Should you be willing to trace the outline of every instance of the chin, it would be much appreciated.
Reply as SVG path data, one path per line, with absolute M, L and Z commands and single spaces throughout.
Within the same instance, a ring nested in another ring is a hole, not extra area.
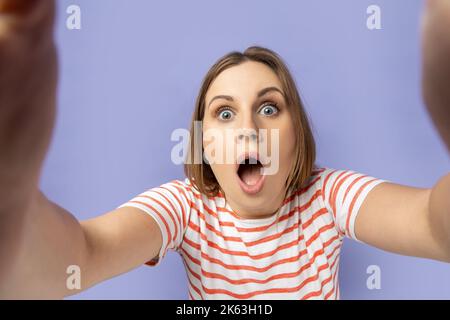
M 281 190 L 281 186 L 279 186 L 271 181 L 270 177 L 267 177 L 263 187 L 258 193 L 250 194 L 242 190 L 242 189 L 238 182 L 233 184 L 233 201 L 237 204 L 243 209 L 249 213 L 255 212 L 255 216 L 261 215 L 267 215 L 271 211 L 275 211 L 281 206 L 282 196 L 279 190 Z M 278 204 L 278 200 L 280 203 Z

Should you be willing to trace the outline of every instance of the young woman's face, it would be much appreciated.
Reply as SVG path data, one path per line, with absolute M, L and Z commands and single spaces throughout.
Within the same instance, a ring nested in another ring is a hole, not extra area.
M 243 218 L 259 218 L 266 217 L 276 212 L 284 198 L 286 181 L 293 164 L 295 151 L 295 134 L 290 112 L 285 100 L 280 80 L 268 66 L 257 62 L 249 61 L 223 71 L 212 83 L 205 97 L 205 113 L 203 121 L 203 144 L 205 155 L 219 184 L 231 208 Z M 247 158 L 252 164 L 238 165 Z

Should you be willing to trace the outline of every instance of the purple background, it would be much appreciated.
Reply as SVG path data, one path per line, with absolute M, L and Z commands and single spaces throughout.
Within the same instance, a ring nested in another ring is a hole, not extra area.
M 276 51 L 286 60 L 294 75 L 312 121 L 318 148 L 318 162 L 329 167 L 354 170 L 399 183 L 421 187 L 430 187 L 449 170 L 449 158 L 424 109 L 420 94 L 419 18 L 423 2 L 418 0 L 262 1 L 208 1 L 84 0 L 70 1 L 62 0 L 59 4 L 56 36 L 60 52 L 59 113 L 54 137 L 44 169 L 41 186 L 48 196 L 83 220 L 109 211 L 146 189 L 183 176 L 182 167 L 172 164 L 170 134 L 175 128 L 188 127 L 197 91 L 204 75 L 214 61 L 231 50 L 242 50 L 253 44 L 266 46 Z M 341 298 L 345 299 L 450 298 L 450 264 L 392 254 L 346 239 L 340 265 Z M 96 286 L 73 298 L 94 299 L 184 299 L 188 297 L 185 272 L 180 257 L 171 252 L 159 267 L 153 268 L 144 266 Z M 71 4 L 79 4 L 82 10 L 82 31 L 70 31 L 65 28 L 66 8 Z M 382 12 L 382 30 L 369 31 L 366 27 L 366 8 L 371 4 L 380 5 Z M 366 289 L 366 268 L 373 263 L 381 268 L 381 290 Z

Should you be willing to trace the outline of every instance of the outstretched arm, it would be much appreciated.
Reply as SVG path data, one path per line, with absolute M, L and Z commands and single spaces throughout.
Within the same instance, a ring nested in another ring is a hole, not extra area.
M 66 286 L 68 265 L 78 265 L 81 270 L 81 290 L 138 266 L 153 258 L 159 251 L 162 242 L 160 229 L 151 217 L 134 208 L 122 208 L 90 220 L 79 222 L 68 212 L 46 198 L 38 189 L 38 184 L 41 168 L 49 143 L 54 122 L 57 63 L 53 35 L 54 0 L 0 0 L 0 298 L 58 298 L 78 292 L 69 290 Z
M 361 207 L 355 223 L 355 232 L 358 239 L 382 249 L 402 254 L 427 258 L 450 262 L 450 173 L 440 179 L 431 189 L 417 188 L 391 183 L 384 183 L 377 186 L 371 191 Z M 423 17 L 423 91 L 425 103 L 436 126 L 449 151 L 450 151 L 450 0 L 428 0 L 426 11 Z
M 423 86 L 424 100 L 434 122 L 443 140 L 446 144 L 450 152 L 450 1 L 446 0 L 427 0 L 427 8 L 423 18 Z M 450 173 L 438 181 L 430 193 L 429 208 L 430 225 L 438 242 L 442 243 L 445 248 L 447 254 L 450 256 Z

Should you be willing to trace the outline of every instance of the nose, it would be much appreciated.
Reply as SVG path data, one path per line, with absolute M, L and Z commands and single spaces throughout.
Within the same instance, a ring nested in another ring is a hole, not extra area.
M 253 143 L 258 142 L 259 137 L 258 130 L 258 126 L 257 119 L 254 118 L 254 115 L 251 107 L 247 107 L 249 108 L 244 108 L 245 112 L 242 112 L 241 115 L 240 120 L 236 129 L 236 143 L 242 144 L 243 143 Z
M 238 130 L 237 137 L 238 141 L 242 141 L 248 139 L 249 141 L 249 142 L 258 140 L 258 135 L 256 129 L 252 128 L 244 128 Z

